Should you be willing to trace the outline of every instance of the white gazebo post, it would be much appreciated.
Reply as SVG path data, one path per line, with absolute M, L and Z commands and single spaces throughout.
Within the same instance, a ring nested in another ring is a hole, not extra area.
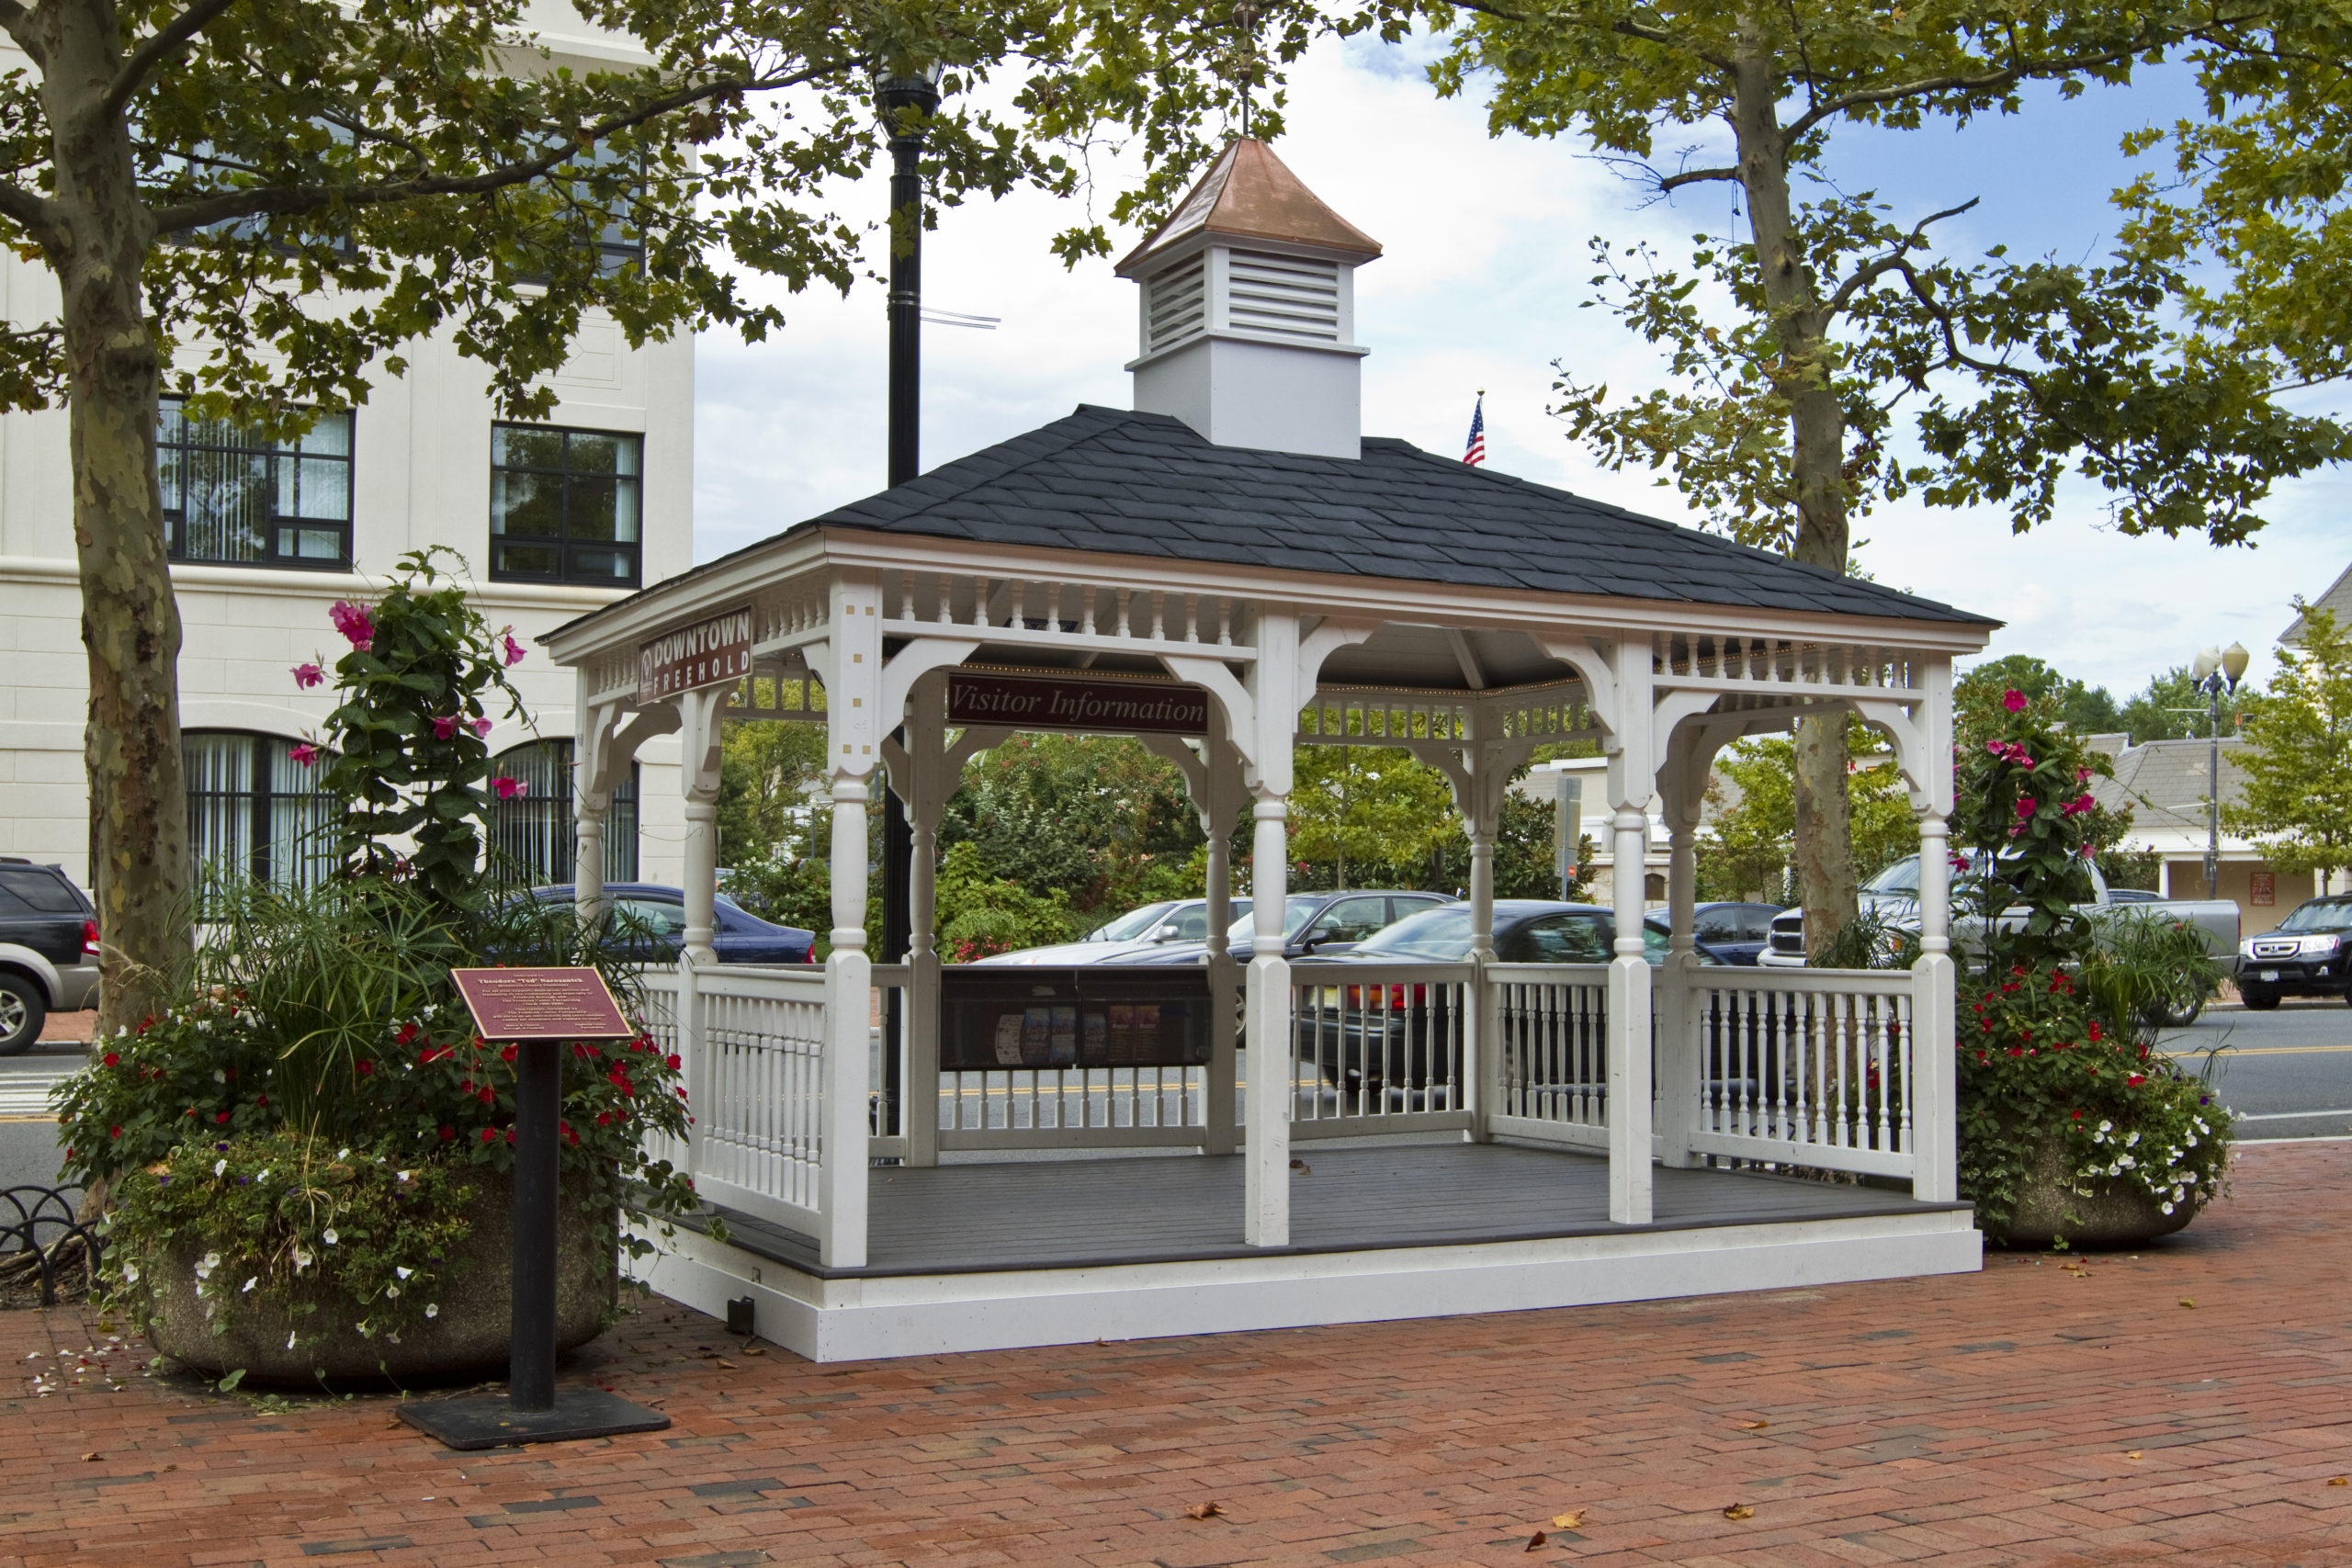
M 608 728 L 613 714 L 588 702 L 589 674 L 583 669 L 577 677 L 580 693 L 575 710 L 572 781 L 574 828 L 574 903 L 578 919 L 592 930 L 600 922 L 604 904 L 605 833 L 611 800 L 610 789 L 601 787 L 605 758 L 612 744 Z
M 1616 719 L 1610 728 L 1607 781 L 1612 810 L 1612 904 L 1615 935 L 1607 1000 L 1607 1111 L 1610 1159 L 1609 1217 L 1616 1224 L 1646 1224 L 1652 1221 L 1652 1033 L 1651 977 L 1643 938 L 1648 805 L 1656 790 L 1656 764 L 1652 747 L 1653 706 L 1652 650 L 1647 637 L 1628 635 L 1616 644 L 1611 662 Z
M 683 960 L 696 965 L 716 963 L 714 947 L 717 851 L 716 809 L 719 785 L 719 761 L 723 726 L 722 710 L 731 687 L 713 686 L 689 692 L 678 700 L 683 714 L 681 771 L 685 818 L 682 882 L 684 920 Z
M 1955 961 L 1951 957 L 1949 930 L 1950 854 L 1947 822 L 1954 806 L 1951 702 L 1952 681 L 1949 658 L 1927 661 L 1926 700 L 1915 713 L 1919 755 L 1912 799 L 1920 824 L 1919 904 L 1921 955 L 1912 968 L 1912 1145 L 1915 1198 L 1931 1201 L 1957 1201 Z
M 1258 659 L 1250 673 L 1252 753 L 1250 784 L 1254 826 L 1252 865 L 1254 949 L 1246 979 L 1247 1031 L 1251 1048 L 1246 1097 L 1245 1239 L 1250 1246 L 1272 1247 L 1289 1245 L 1289 1122 L 1294 1107 L 1292 1013 L 1288 964 L 1283 953 L 1287 860 L 1286 812 L 1300 701 L 1298 620 L 1289 608 L 1261 604 L 1257 618 Z
M 828 1268 L 861 1268 L 866 1263 L 870 1111 L 869 1057 L 873 984 L 865 922 L 868 875 L 867 804 L 880 741 L 876 719 L 882 675 L 876 587 L 870 573 L 843 572 L 835 578 L 830 597 L 829 674 L 826 680 L 829 772 L 832 809 L 831 857 L 831 947 L 824 970 L 826 1014 L 819 1181 L 821 1260 Z
M 1707 773 L 1715 749 L 1687 730 L 1674 738 L 1660 786 L 1669 840 L 1668 884 L 1669 942 L 1668 956 L 1655 976 L 1657 986 L 1657 1134 L 1663 1163 L 1679 1168 L 1694 1164 L 1689 1142 L 1698 1124 L 1698 1109 L 1707 1068 L 1705 1050 L 1693 1025 L 1694 991 L 1699 977 L 1695 944 L 1695 839 Z
M 937 1164 L 941 960 L 936 949 L 937 830 L 953 782 L 945 776 L 944 674 L 932 671 L 914 683 L 905 726 L 911 784 L 909 813 L 911 834 L 909 899 L 910 942 L 906 1005 L 902 1011 L 906 1034 L 900 1114 L 909 1166 L 930 1166 Z
M 1487 969 L 1494 961 L 1494 850 L 1502 800 L 1510 770 L 1504 767 L 1499 739 L 1491 733 L 1494 718 L 1487 704 L 1474 703 L 1470 709 L 1468 743 L 1464 750 L 1464 777 L 1456 786 L 1457 803 L 1463 810 L 1469 850 L 1470 963 L 1472 966 L 1472 1025 L 1466 1046 L 1470 1060 L 1462 1090 L 1470 1098 L 1475 1136 L 1483 1142 L 1490 1139 L 1489 1120 L 1502 1097 L 1500 987 L 1488 983 Z

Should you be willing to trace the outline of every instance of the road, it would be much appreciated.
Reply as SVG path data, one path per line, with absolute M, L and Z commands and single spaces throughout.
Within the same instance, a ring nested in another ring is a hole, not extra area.
M 2197 1066 L 2214 1048 L 2213 1079 L 2222 1101 L 2241 1116 L 2240 1135 L 2250 1139 L 2352 1135 L 2352 1008 L 2337 1002 L 2288 1000 L 2271 1013 L 2254 1013 L 2233 1006 L 2211 1010 L 2195 1026 L 2168 1034 L 2163 1049 Z M 55 1122 L 47 1117 L 48 1087 L 85 1060 L 82 1045 L 51 1040 L 19 1056 L 0 1058 L 0 1188 L 52 1185 L 58 1179 L 61 1155 Z

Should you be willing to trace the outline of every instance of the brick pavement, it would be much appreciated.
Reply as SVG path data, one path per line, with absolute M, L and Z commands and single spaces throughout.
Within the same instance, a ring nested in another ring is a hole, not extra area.
M 121 1393 L 75 1366 L 93 1335 L 74 1312 L 0 1314 L 0 1351 L 24 1376 L 0 1426 L 0 1561 L 41 1565 L 662 1563 L 1159 1564 L 1419 1562 L 1862 1568 L 1871 1564 L 2352 1564 L 2352 1467 L 2345 1380 L 2352 1360 L 2352 1144 L 2254 1148 L 2242 1157 L 2233 1197 L 2182 1236 L 2139 1257 L 2088 1258 L 2080 1275 L 2051 1260 L 1996 1256 L 1984 1275 L 1611 1307 L 823 1367 L 773 1350 L 748 1357 L 713 1323 L 657 1303 L 567 1372 L 662 1406 L 677 1422 L 666 1434 L 460 1457 L 393 1423 L 385 1398 L 268 1404 L 138 1372 L 132 1351 L 98 1359 L 124 1378 Z

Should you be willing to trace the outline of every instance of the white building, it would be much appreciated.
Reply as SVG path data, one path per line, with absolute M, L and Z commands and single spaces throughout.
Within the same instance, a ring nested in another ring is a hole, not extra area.
M 574 726 L 573 681 L 533 645 L 537 635 L 690 565 L 694 353 L 690 338 L 632 350 L 614 321 L 597 313 L 584 322 L 570 361 L 550 379 L 560 401 L 543 423 L 515 426 L 495 415 L 480 363 L 461 357 L 448 334 L 409 346 L 406 377 L 380 379 L 365 407 L 322 419 L 297 447 L 251 442 L 233 430 L 184 422 L 167 399 L 159 457 L 185 640 L 177 671 L 198 855 L 287 876 L 311 780 L 286 754 L 332 711 L 332 691 L 298 692 L 290 667 L 345 649 L 327 620 L 332 602 L 372 597 L 401 555 L 432 544 L 450 547 L 472 565 L 479 610 L 533 650 L 511 673 L 530 705 L 530 725 L 503 724 L 489 739 L 532 787 L 500 823 L 502 842 L 542 880 L 571 878 L 570 746 Z M 59 410 L 0 417 L 0 852 L 61 864 L 87 886 L 91 833 L 83 750 L 88 697 L 74 541 L 66 413 Z M 607 879 L 676 880 L 683 820 L 674 743 L 655 742 L 639 758 L 642 821 L 617 816 L 607 839 Z M 562 62 L 584 67 L 630 57 L 624 41 L 589 30 L 569 6 L 539 6 L 532 19 Z M 57 290 L 45 268 L 0 256 L 0 311 L 19 325 L 53 320 Z

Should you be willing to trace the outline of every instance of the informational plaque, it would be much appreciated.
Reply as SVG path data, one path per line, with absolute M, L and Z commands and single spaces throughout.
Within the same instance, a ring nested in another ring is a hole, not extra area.
M 752 673 L 754 621 L 751 609 L 746 606 L 666 634 L 639 645 L 638 701 L 644 703 L 672 696 L 704 686 L 735 682 Z
M 635 1035 L 597 970 L 588 967 L 453 968 L 451 974 L 483 1040 L 503 1043 L 557 1042 L 628 1039 Z
M 951 671 L 948 682 L 948 723 L 956 726 L 1000 727 L 1109 734 L 1163 733 L 1192 736 L 1206 735 L 1208 720 L 1207 694 L 1198 687 L 1161 682 L 1042 678 Z

